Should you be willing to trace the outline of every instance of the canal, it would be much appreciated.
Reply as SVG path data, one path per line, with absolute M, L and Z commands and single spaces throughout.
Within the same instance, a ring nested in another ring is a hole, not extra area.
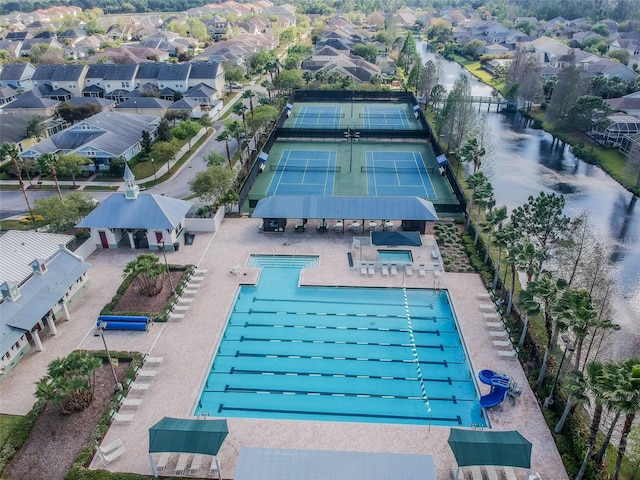
M 616 333 L 611 345 L 611 356 L 616 359 L 636 355 L 640 352 L 640 229 L 640 202 L 602 170 L 575 157 L 568 145 L 565 149 L 552 149 L 552 136 L 541 130 L 528 128 L 520 113 L 496 113 L 495 104 L 487 116 L 493 143 L 491 158 L 487 160 L 485 173 L 492 183 L 498 205 L 506 205 L 509 210 L 524 204 L 530 195 L 537 196 L 540 192 L 564 194 L 566 201 L 565 214 L 573 218 L 586 211 L 597 235 L 607 247 L 607 255 L 616 283 L 614 304 L 615 310 L 613 321 L 621 325 L 621 331 Z M 473 96 L 489 96 L 493 88 L 478 81 L 460 66 L 426 50 L 424 41 L 417 43 L 423 64 L 430 59 L 440 65 L 440 81 L 448 90 L 462 73 L 470 78 Z M 488 108 L 484 105 L 480 111 L 485 114 Z

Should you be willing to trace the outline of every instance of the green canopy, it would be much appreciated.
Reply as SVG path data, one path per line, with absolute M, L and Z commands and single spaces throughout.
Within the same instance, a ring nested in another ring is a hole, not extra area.
M 201 419 L 181 419 L 165 417 L 149 429 L 149 453 L 167 452 L 184 453 L 196 453 L 216 456 L 228 433 L 227 420 Z
M 463 430 L 451 428 L 448 442 L 455 456 L 458 466 L 488 465 L 509 466 L 530 469 L 531 455 L 532 444 L 517 431 L 497 431 Z

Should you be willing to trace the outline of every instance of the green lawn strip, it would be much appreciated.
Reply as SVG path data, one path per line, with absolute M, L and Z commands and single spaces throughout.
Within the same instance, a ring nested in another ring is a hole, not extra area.
M 16 415 L 0 415 L 0 449 L 3 446 L 12 434 L 13 430 L 17 427 L 22 424 L 24 417 Z
M 469 60 L 464 57 L 454 54 L 453 59 L 462 66 L 470 73 L 484 83 L 489 85 L 502 92 L 504 88 L 504 83 L 497 81 L 490 73 L 483 69 L 480 61 Z
M 43 222 L 38 222 L 35 224 L 30 222 L 28 223 L 21 222 L 18 220 L 6 219 L 0 221 L 0 231 L 16 230 L 27 231 L 41 226 Z
M 5 191 L 14 190 L 20 190 L 20 186 L 17 184 L 3 184 L 1 185 L 0 186 L 0 190 L 7 190 Z
M 97 185 L 86 185 L 83 189 L 83 191 L 117 191 L 119 187 L 118 185 L 107 186 Z

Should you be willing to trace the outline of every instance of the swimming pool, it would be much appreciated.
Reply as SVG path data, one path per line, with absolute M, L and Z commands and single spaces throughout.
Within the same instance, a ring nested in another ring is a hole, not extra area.
M 412 252 L 409 250 L 378 250 L 378 261 L 397 262 L 412 263 L 413 261 Z
M 265 256 L 251 259 L 249 265 L 263 268 L 258 285 L 241 287 L 194 414 L 212 416 L 459 426 L 486 425 L 471 372 L 446 293 L 423 289 L 320 287 L 299 287 L 299 271 L 317 262 L 317 257 L 289 257 Z

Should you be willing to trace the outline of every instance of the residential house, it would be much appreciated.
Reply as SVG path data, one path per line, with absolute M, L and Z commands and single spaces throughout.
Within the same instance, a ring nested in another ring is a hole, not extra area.
M 109 169 L 109 164 L 112 159 L 121 157 L 128 161 L 141 151 L 141 132 L 146 129 L 155 139 L 157 127 L 160 121 L 160 117 L 122 113 L 108 111 L 103 111 L 72 126 L 40 142 L 21 153 L 21 158 L 36 158 L 44 153 L 76 153 L 92 160 L 93 164 L 87 167 L 91 171 L 104 171 Z
M 33 347 L 40 352 L 45 349 L 39 332 L 46 332 L 52 335 L 58 335 L 57 323 L 73 320 L 68 307 L 78 299 L 88 284 L 87 272 L 90 265 L 65 247 L 74 239 L 74 236 L 11 230 L 0 237 L 0 290 L 2 297 L 0 308 L 0 379 L 5 377 L 28 352 Z
M 81 96 L 85 85 L 85 77 L 89 68 L 85 65 L 63 64 L 42 64 L 37 67 L 32 79 L 34 86 L 41 92 L 43 96 L 63 101 L 73 97 Z
M 36 45 L 44 45 L 52 49 L 57 50 L 61 52 L 63 51 L 63 45 L 58 42 L 55 38 L 31 38 L 33 39 L 24 40 L 21 47 L 20 52 L 20 56 L 24 57 L 28 57 L 31 53 L 31 49 Z
M 131 171 L 127 165 L 124 173 L 125 191 L 111 195 L 75 226 L 79 228 L 88 228 L 91 232 L 91 240 L 98 248 L 108 249 L 126 248 L 159 250 L 161 243 L 167 249 L 177 249 L 177 243 L 185 231 L 185 216 L 194 203 L 161 195 L 141 194 Z
M 208 33 L 209 37 L 216 42 L 220 40 L 231 33 L 231 27 L 229 21 L 223 17 L 217 15 L 212 19 L 208 20 L 204 22 Z
M 40 96 L 38 90 L 31 90 L 31 91 L 24 93 L 10 103 L 3 107 L 3 111 L 16 114 L 38 115 L 44 117 L 52 117 L 55 113 L 56 108 L 61 102 L 57 100 L 43 97 Z
M 14 88 L 7 86 L 3 86 L 5 87 L 0 87 L 0 106 L 7 104 L 19 97 L 20 93 Z
M 190 69 L 191 67 L 189 63 L 184 63 L 180 64 L 162 64 L 158 72 L 157 80 L 158 88 L 161 90 L 167 88 L 174 91 L 183 92 L 188 89 L 188 82 Z
M 0 50 L 6 51 L 8 55 L 10 60 L 15 60 L 20 56 L 20 52 L 22 47 L 22 41 L 14 41 L 4 39 L 6 40 L 0 40 Z
M 183 99 L 186 99 L 197 102 L 202 108 L 202 110 L 207 111 L 211 109 L 211 107 L 218 103 L 222 93 L 222 90 L 216 90 L 202 83 L 192 87 L 183 94 Z
M 390 77 L 395 75 L 396 68 L 394 60 L 390 58 L 387 54 L 382 55 L 378 55 L 376 58 L 376 65 L 380 68 L 381 74 L 386 76 L 390 76 Z
M 613 51 L 624 50 L 628 52 L 630 56 L 640 56 L 640 39 L 631 38 L 629 39 L 616 39 L 612 41 L 609 45 L 609 52 Z
M 189 98 L 182 98 L 168 107 L 168 111 L 183 113 L 187 114 L 191 118 L 200 118 L 203 116 L 204 112 L 200 104 L 197 100 Z
M 83 39 L 87 37 L 86 33 L 82 31 L 71 29 L 73 30 L 67 30 L 57 35 L 57 40 L 62 44 L 69 46 L 74 46 L 78 42 Z
M 22 41 L 29 40 L 34 38 L 34 35 L 29 31 L 13 31 L 6 34 L 5 38 L 6 40 L 17 41 Z
M 550 20 L 543 22 L 538 32 L 540 36 L 546 33 L 557 33 L 567 28 L 570 22 L 566 19 L 560 16 L 559 16 Z
M 597 62 L 591 63 L 587 65 L 583 68 L 583 75 L 588 78 L 591 78 L 601 76 L 607 79 L 618 77 L 622 80 L 627 82 L 634 83 L 637 73 L 627 66 L 615 61 L 603 58 Z
M 20 152 L 24 151 L 39 141 L 63 130 L 67 125 L 63 119 L 56 117 L 43 118 L 40 124 L 42 131 L 41 137 L 37 139 L 33 137 L 26 137 L 25 134 L 30 122 L 34 117 L 33 115 L 9 110 L 3 111 L 4 113 L 0 115 L 0 143 L 8 142 L 17 144 Z
M 173 98 L 170 100 L 160 98 L 139 96 L 141 97 L 130 98 L 121 102 L 115 107 L 115 111 L 130 114 L 163 117 L 168 109 L 173 104 Z
M 548 64 L 552 66 L 559 66 L 557 64 L 558 58 L 567 54 L 572 50 L 569 46 L 564 44 L 553 38 L 545 37 L 541 37 L 529 42 L 522 42 L 518 44 L 518 48 L 525 48 L 527 51 L 535 53 L 539 64 L 542 65 Z
M 135 78 L 138 66 L 137 64 L 126 65 L 118 64 L 106 64 L 102 79 L 104 83 L 105 95 L 108 99 L 110 97 L 116 99 L 121 93 L 121 91 L 130 92 L 135 89 Z
M 217 92 L 217 98 L 222 98 L 224 92 L 225 74 L 222 64 L 218 62 L 196 61 L 189 62 L 190 69 L 187 86 L 190 88 L 203 84 L 213 89 Z
M 617 98 L 606 99 L 605 102 L 615 111 L 617 111 L 640 118 L 640 92 L 636 92 Z
M 8 64 L 0 67 L 0 87 L 5 86 L 9 86 L 22 91 L 28 91 L 33 89 L 32 77 L 35 72 L 35 67 L 28 63 L 15 63 L 13 64 Z

